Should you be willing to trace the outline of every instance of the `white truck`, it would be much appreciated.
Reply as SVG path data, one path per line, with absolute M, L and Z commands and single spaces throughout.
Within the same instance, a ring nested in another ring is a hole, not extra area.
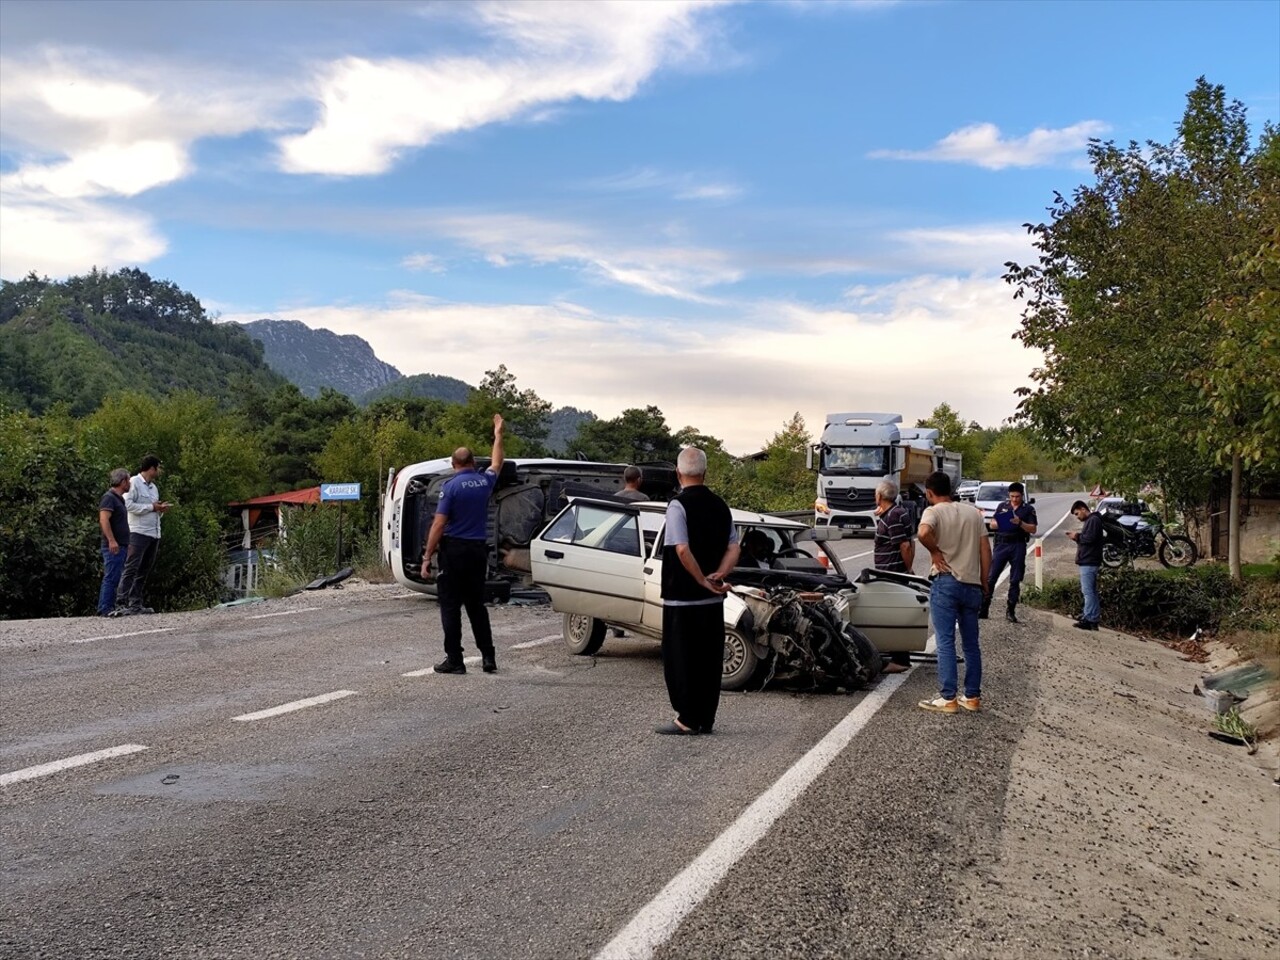
M 883 480 L 893 480 L 899 485 L 901 502 L 912 511 L 916 521 L 925 507 L 924 482 L 929 474 L 940 469 L 950 476 L 954 486 L 960 482 L 962 462 L 960 453 L 948 451 L 939 443 L 939 431 L 931 428 L 901 428 L 902 414 L 865 412 L 828 413 L 820 440 L 807 451 L 807 466 L 818 473 L 815 506 L 815 526 L 827 525 L 871 530 L 874 526 L 875 488 Z

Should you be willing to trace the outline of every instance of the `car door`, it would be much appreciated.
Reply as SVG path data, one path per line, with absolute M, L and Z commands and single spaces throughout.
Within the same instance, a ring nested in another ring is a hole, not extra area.
M 638 511 L 625 505 L 575 499 L 562 510 L 530 545 L 530 561 L 534 581 L 550 594 L 553 609 L 558 612 L 584 615 L 623 624 L 641 622 L 645 593 L 644 559 Z
M 642 567 L 644 578 L 644 607 L 642 617 L 643 624 L 657 636 L 661 636 L 663 608 L 661 589 L 665 523 L 661 523 Z

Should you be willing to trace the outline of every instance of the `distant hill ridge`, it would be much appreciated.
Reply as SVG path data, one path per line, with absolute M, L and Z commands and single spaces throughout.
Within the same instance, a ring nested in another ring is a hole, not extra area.
M 264 358 L 270 367 L 290 380 L 307 396 L 317 397 L 323 387 L 330 387 L 356 400 L 370 392 L 404 378 L 397 369 L 378 358 L 367 341 L 357 335 L 340 335 L 324 328 L 314 329 L 296 320 L 261 319 L 239 325 L 254 339 L 262 343 Z

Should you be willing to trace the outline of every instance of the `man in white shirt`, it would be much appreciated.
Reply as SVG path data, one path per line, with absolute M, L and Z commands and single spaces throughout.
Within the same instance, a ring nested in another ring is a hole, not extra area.
M 161 535 L 161 518 L 171 505 L 161 500 L 155 482 L 161 471 L 161 462 L 153 454 L 143 458 L 137 475 L 131 478 L 129 488 L 124 497 L 125 505 L 128 512 L 129 544 L 127 557 L 117 596 L 116 608 L 111 615 L 118 616 L 155 613 L 153 609 L 143 605 L 143 591 L 147 577 L 154 565 Z

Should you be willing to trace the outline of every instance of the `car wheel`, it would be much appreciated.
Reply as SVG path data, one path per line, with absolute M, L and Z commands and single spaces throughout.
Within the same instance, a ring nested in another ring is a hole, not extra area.
M 757 670 L 760 662 L 754 648 L 745 635 L 735 628 L 725 628 L 725 644 L 721 683 L 721 690 L 732 691 L 742 689 L 750 680 Z
M 1159 560 L 1166 567 L 1174 568 L 1189 567 L 1197 561 L 1197 550 L 1193 541 L 1188 537 L 1178 535 L 1167 537 L 1159 546 Z
M 563 636 L 571 653 L 578 655 L 591 655 L 597 652 L 603 643 L 607 632 L 606 624 L 601 620 L 584 615 L 572 614 L 565 614 L 563 618 Z

